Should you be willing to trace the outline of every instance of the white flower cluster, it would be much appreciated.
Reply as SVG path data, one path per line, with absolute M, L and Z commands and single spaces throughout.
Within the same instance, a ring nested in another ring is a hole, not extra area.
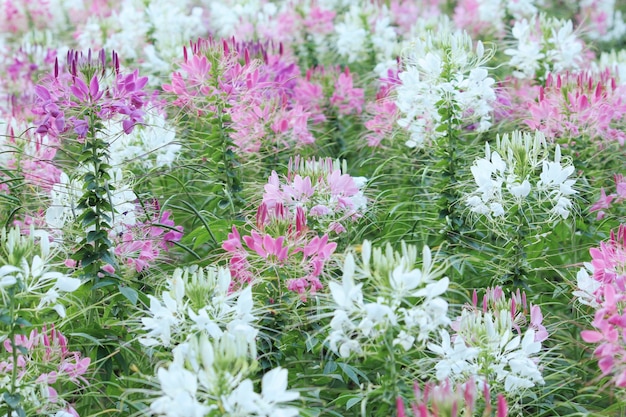
M 366 62 L 373 57 L 377 65 L 375 70 L 379 75 L 384 76 L 388 69 L 393 69 L 397 67 L 395 56 L 401 51 L 397 33 L 391 23 L 391 16 L 386 6 L 379 7 L 373 3 L 369 4 L 352 3 L 349 10 L 335 26 L 336 46 L 339 55 L 347 58 L 347 63 Z
M 51 202 L 45 214 L 45 219 L 48 226 L 60 233 L 64 231 L 66 224 L 73 221 L 82 213 L 82 209 L 77 208 L 78 202 L 83 194 L 83 182 L 78 179 L 71 179 L 63 172 L 60 177 L 60 182 L 55 184 L 50 192 Z M 130 226 L 136 224 L 136 218 L 135 214 L 137 197 L 128 183 L 124 181 L 121 168 L 115 168 L 110 171 L 111 177 L 110 183 L 116 188 L 109 193 L 110 203 L 115 213 L 108 213 L 112 220 L 111 227 L 117 233 L 124 231 L 126 226 Z
M 390 342 L 408 351 L 415 345 L 424 345 L 431 335 L 450 322 L 447 316 L 448 303 L 440 296 L 448 289 L 449 281 L 448 277 L 440 278 L 442 269 L 433 269 L 431 251 L 426 245 L 423 250 L 421 269 L 415 268 L 417 253 L 416 247 L 403 245 L 402 253 L 394 252 L 388 244 L 384 252 L 378 248 L 372 250 L 370 242 L 365 241 L 362 246 L 362 262 L 358 270 L 352 253 L 347 254 L 344 264 L 342 283 L 330 282 L 329 286 L 334 303 L 335 311 L 330 326 L 330 332 L 328 339 L 331 350 L 340 356 L 345 358 L 353 354 L 362 355 L 367 352 L 366 342 L 379 343 L 392 331 L 393 338 Z M 355 277 L 361 278 L 361 282 L 355 284 Z
M 506 307 L 492 312 L 475 309 L 465 309 L 453 325 L 457 332 L 452 338 L 446 330 L 440 330 L 441 344 L 428 343 L 428 348 L 439 356 L 435 368 L 437 379 L 441 381 L 448 379 L 459 381 L 465 381 L 471 378 L 482 380 L 492 386 L 495 382 L 502 383 L 506 392 L 515 394 L 544 382 L 534 356 L 541 350 L 541 342 L 536 340 L 536 330 L 529 327 L 523 334 L 518 333 L 519 325 L 513 321 L 511 311 Z
M 278 9 L 276 3 L 256 0 L 208 0 L 208 6 L 210 11 L 209 18 L 212 28 L 215 28 L 215 34 L 219 37 L 224 38 L 228 38 L 239 35 L 238 30 L 241 30 L 243 22 L 249 22 L 261 27 L 263 23 L 268 24 L 270 19 L 277 15 Z
M 212 342 L 204 334 L 179 345 L 173 350 L 174 360 L 168 367 L 158 368 L 157 375 L 162 394 L 150 404 L 150 414 L 169 417 L 201 417 L 218 412 L 222 416 L 294 417 L 299 414 L 298 409 L 282 404 L 299 398 L 299 392 L 287 391 L 287 370 L 280 368 L 272 369 L 263 376 L 261 394 L 254 392 L 253 382 L 248 377 L 256 372 L 256 350 L 255 345 L 241 336 L 226 332 Z
M 182 57 L 182 46 L 186 45 L 189 39 L 193 39 L 205 33 L 201 8 L 192 6 L 191 0 L 181 0 L 174 3 L 168 0 L 154 0 L 147 2 L 140 0 L 122 0 L 118 10 L 105 18 L 94 16 L 90 17 L 79 31 L 77 40 L 80 48 L 85 49 L 97 45 L 108 50 L 116 50 L 122 58 L 130 60 L 139 60 L 143 62 L 142 66 L 146 72 L 158 75 L 171 70 L 171 63 L 177 58 Z M 150 83 L 161 83 L 157 76 Z
M 103 138 L 116 138 L 109 141 L 110 165 L 115 166 L 122 166 L 127 163 L 136 164 L 146 169 L 171 166 L 181 149 L 181 145 L 175 142 L 176 135 L 174 127 L 170 125 L 162 114 L 153 111 L 149 111 L 145 114 L 143 123 L 136 126 L 130 134 L 122 134 L 122 126 L 121 121 L 110 121 L 97 133 Z
M 503 52 L 511 57 L 509 64 L 514 69 L 513 76 L 523 79 L 544 78 L 548 72 L 557 73 L 569 70 L 579 70 L 583 62 L 583 42 L 574 33 L 572 20 L 563 20 L 541 15 L 539 17 L 535 16 L 530 19 L 524 19 L 516 22 L 512 30 L 512 35 L 517 41 L 517 47 L 507 49 Z
M 4 305 L 9 305 L 7 289 L 16 286 L 12 296 L 16 300 L 27 306 L 27 297 L 32 297 L 39 302 L 35 310 L 40 311 L 49 305 L 62 317 L 66 316 L 65 306 L 58 301 L 64 293 L 71 293 L 78 289 L 81 284 L 79 279 L 70 277 L 60 272 L 51 270 L 51 261 L 56 254 L 51 250 L 48 232 L 31 228 L 25 236 L 17 227 L 9 230 L 2 229 L 0 237 L 0 259 L 4 260 L 0 268 L 0 296 Z
M 507 217 L 515 207 L 530 207 L 537 213 L 537 208 L 546 201 L 550 206 L 549 218 L 561 217 L 567 219 L 572 208 L 571 196 L 578 192 L 572 188 L 576 180 L 568 178 L 574 173 L 574 165 L 562 165 L 560 148 L 557 144 L 553 161 L 549 161 L 545 136 L 539 130 L 532 134 L 525 132 L 514 131 L 511 135 L 506 134 L 502 138 L 498 137 L 498 151 L 491 151 L 487 142 L 484 157 L 475 161 L 471 170 L 477 190 L 465 197 L 465 203 L 473 213 L 486 216 L 490 220 Z
M 215 339 L 220 338 L 226 330 L 232 335 L 240 335 L 251 342 L 256 338 L 258 331 L 251 324 L 255 319 L 252 313 L 253 303 L 251 290 L 249 286 L 239 291 L 229 292 L 231 277 L 228 269 L 211 267 L 201 268 L 195 266 L 184 269 L 177 268 L 168 282 L 169 289 L 162 293 L 161 300 L 149 294 L 150 308 L 141 319 L 143 331 L 148 332 L 138 340 L 145 346 L 162 346 L 167 348 L 185 341 L 194 333 L 204 333 Z
M 493 88 L 494 80 L 488 76 L 488 70 L 482 66 L 489 58 L 490 52 L 485 52 L 482 42 L 478 41 L 475 47 L 471 38 L 466 33 L 445 31 L 435 33 L 430 32 L 413 40 L 410 52 L 404 55 L 404 69 L 399 75 L 401 83 L 397 88 L 396 104 L 402 116 L 397 123 L 409 131 L 411 137 L 405 144 L 410 147 L 422 147 L 425 143 L 447 135 L 447 127 L 458 129 L 472 125 L 477 132 L 486 131 L 491 125 L 491 113 L 496 96 Z

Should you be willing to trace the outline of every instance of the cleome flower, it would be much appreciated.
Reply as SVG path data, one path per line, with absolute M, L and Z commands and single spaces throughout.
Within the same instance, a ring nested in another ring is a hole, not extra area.
M 207 334 L 213 338 L 218 338 L 226 331 L 243 335 L 248 340 L 254 340 L 258 331 L 250 324 L 256 319 L 252 313 L 252 295 L 250 287 L 237 291 L 231 291 L 231 278 L 228 269 L 210 267 L 202 268 L 195 266 L 183 269 L 177 268 L 168 281 L 168 289 L 158 298 L 149 294 L 150 304 L 149 309 L 140 316 L 141 328 L 144 333 L 139 339 L 139 343 L 149 347 L 162 346 L 168 348 L 185 341 L 195 333 Z
M 391 334 L 389 343 L 407 351 L 425 344 L 431 334 L 450 322 L 447 317 L 448 303 L 440 296 L 448 289 L 449 279 L 441 276 L 443 271 L 441 267 L 434 268 L 430 249 L 425 246 L 422 253 L 421 268 L 417 268 L 417 248 L 402 243 L 402 252 L 394 252 L 389 244 L 384 248 L 372 248 L 369 241 L 363 241 L 361 260 L 357 266 L 353 253 L 347 253 L 344 263 L 342 281 L 329 283 L 334 311 L 327 339 L 332 351 L 342 357 L 348 357 L 353 354 L 364 355 Z
M 150 405 L 149 415 L 173 417 L 177 416 L 200 417 L 216 413 L 223 416 L 296 417 L 299 413 L 297 408 L 284 404 L 299 399 L 299 393 L 287 390 L 287 370 L 278 367 L 266 372 L 262 378 L 260 393 L 255 392 L 251 378 L 255 376 L 257 369 L 255 344 L 240 334 L 225 333 L 211 341 L 205 334 L 190 339 L 174 348 L 174 360 L 166 367 L 160 367 L 156 373 L 160 390 Z
M 626 225 L 620 225 L 616 232 L 612 231 L 609 240 L 605 242 L 601 242 L 600 247 L 590 249 L 592 261 L 578 272 L 578 287 L 574 294 L 580 303 L 588 306 L 595 310 L 592 325 L 595 330 L 583 330 L 580 335 L 585 342 L 597 345 L 593 353 L 598 358 L 598 365 L 603 376 L 610 376 L 612 382 L 618 387 L 626 387 L 626 344 L 623 337 L 625 331 L 624 314 L 624 307 L 626 303 L 626 291 L 624 290 L 626 282 Z
M 560 147 L 555 146 L 554 161 L 548 160 L 548 149 L 544 135 L 536 130 L 534 134 L 515 131 L 510 134 L 505 134 L 497 140 L 497 150 L 492 151 L 488 143 L 485 148 L 485 157 L 477 159 L 471 168 L 476 189 L 464 197 L 465 204 L 471 212 L 493 223 L 502 219 L 506 222 L 520 210 L 532 212 L 535 221 L 542 219 L 567 219 L 574 207 L 571 198 L 578 192 L 574 187 L 576 180 L 569 177 L 574 173 L 574 165 L 562 162 Z M 547 207 L 543 212 L 537 209 L 540 207 Z
M 544 14 L 527 19 L 523 19 L 516 22 L 512 30 L 513 37 L 518 41 L 515 48 L 505 49 L 504 54 L 511 56 L 509 66 L 513 68 L 513 75 L 518 78 L 525 79 L 537 78 L 541 80 L 545 79 L 548 73 L 558 73 L 568 71 L 578 71 L 583 65 L 584 45 L 574 32 L 572 21 L 549 17 Z
M 500 286 L 488 290 L 483 298 L 482 309 L 477 304 L 477 295 L 474 291 L 473 305 L 467 306 L 451 325 L 454 332 L 452 336 L 444 329 L 440 330 L 441 344 L 429 343 L 427 347 L 439 357 L 435 366 L 436 376 L 439 381 L 450 379 L 454 381 L 466 381 L 471 378 L 493 386 L 501 386 L 508 394 L 521 395 L 524 391 L 544 382 L 539 368 L 537 355 L 541 349 L 541 342 L 548 338 L 548 333 L 542 324 L 543 318 L 539 307 L 531 305 L 529 310 L 526 300 L 525 294 L 519 292 L 512 294 L 509 302 Z
M 290 214 L 295 214 L 297 208 L 301 208 L 306 216 L 309 227 L 321 233 L 341 233 L 346 230 L 347 222 L 355 221 L 363 215 L 366 209 L 367 201 L 362 190 L 366 179 L 362 177 L 353 177 L 346 173 L 347 166 L 329 158 L 310 159 L 304 160 L 299 156 L 290 159 L 287 175 L 281 179 L 274 170 L 264 188 L 263 201 L 268 210 L 274 210 L 279 203 Z
M 396 87 L 397 97 L 395 103 L 401 115 L 397 123 L 410 132 L 410 138 L 405 144 L 410 147 L 422 147 L 427 143 L 447 135 L 447 126 L 457 129 L 471 126 L 478 132 L 486 131 L 491 125 L 491 114 L 496 96 L 493 88 L 494 80 L 488 76 L 488 70 L 482 66 L 492 54 L 479 40 L 475 45 L 468 34 L 444 29 L 437 32 L 428 32 L 421 38 L 414 39 L 409 50 L 404 57 L 404 68 L 399 74 L 400 84 Z

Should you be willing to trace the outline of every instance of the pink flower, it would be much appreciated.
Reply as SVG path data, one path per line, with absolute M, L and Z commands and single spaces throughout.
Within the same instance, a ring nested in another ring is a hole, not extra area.
M 336 12 L 332 10 L 325 10 L 318 6 L 313 6 L 310 10 L 303 22 L 305 27 L 311 34 L 320 35 L 324 35 L 332 33 L 334 30 L 333 20 L 336 16 Z
M 284 261 L 288 253 L 288 248 L 282 246 L 285 239 L 284 235 L 277 238 L 274 238 L 267 234 L 261 235 L 255 231 L 252 231 L 250 236 L 244 236 L 244 240 L 247 246 L 254 251 L 260 256 L 266 259 L 272 258 L 279 262 Z
M 546 329 L 542 324 L 543 318 L 540 307 L 534 304 L 531 308 L 531 316 L 530 327 L 535 330 L 535 342 L 542 342 L 548 338 L 548 333 Z
M 232 226 L 232 232 L 228 234 L 228 239 L 222 243 L 222 248 L 229 252 L 234 252 L 243 249 L 242 247 L 240 235 L 236 227 L 237 226 Z
M 616 186 L 616 190 L 617 196 L 616 203 L 626 200 L 626 181 L 624 180 L 624 176 L 621 174 L 615 174 L 614 179 Z
M 330 104 L 336 107 L 339 114 L 341 115 L 360 114 L 364 105 L 364 90 L 360 88 L 354 88 L 352 76 L 347 67 L 346 67 L 344 72 L 339 75 L 335 84 L 334 92 L 330 99 Z
M 602 242 L 599 248 L 594 248 L 590 250 L 594 272 L 593 278 L 602 284 L 595 291 L 598 308 L 591 324 L 596 330 L 583 330 L 580 335 L 585 342 L 599 345 L 594 349 L 594 354 L 598 359 L 598 365 L 603 375 L 612 375 L 613 381 L 618 387 L 626 387 L 626 381 L 625 375 L 626 369 L 626 312 L 622 309 L 626 299 L 626 287 L 624 281 L 624 268 L 626 264 L 625 240 L 626 236 L 626 226 L 620 225 L 616 234 L 612 230 L 609 242 Z
M 606 195 L 604 188 L 601 188 L 601 195 L 597 202 L 592 205 L 588 211 L 593 212 L 598 211 L 597 220 L 601 220 L 605 215 L 604 209 L 609 209 L 613 200 L 615 196 L 614 194 Z
M 625 87 L 617 84 L 608 70 L 598 75 L 586 72 L 575 75 L 568 73 L 555 75 L 549 74 L 544 88 L 540 88 L 538 101 L 530 100 L 527 105 L 527 110 L 530 117 L 524 121 L 530 128 L 541 130 L 548 138 L 573 137 L 584 135 L 595 141 L 613 140 L 623 144 L 626 138 L 626 134 L 614 128 L 613 124 L 622 119 L 626 113 L 626 102 L 622 99 Z

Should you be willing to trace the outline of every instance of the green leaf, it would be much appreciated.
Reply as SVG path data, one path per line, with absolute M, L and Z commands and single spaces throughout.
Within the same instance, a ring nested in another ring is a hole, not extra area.
M 85 338 L 89 340 L 95 344 L 97 346 L 102 346 L 102 343 L 96 338 L 86 333 L 78 332 L 77 333 L 73 333 L 69 334 L 72 336 L 76 336 Z
M 27 327 L 32 327 L 32 324 L 28 321 L 25 319 L 21 317 L 18 317 L 15 322 L 15 324 L 20 326 Z
M 95 222 L 96 218 L 96 214 L 91 210 L 88 210 L 83 213 L 85 214 L 79 217 L 82 217 L 82 226 L 85 227 L 89 226 Z
M 92 290 L 96 290 L 96 289 L 105 287 L 113 285 L 115 285 L 115 282 L 110 280 L 102 280 L 94 285 L 92 288 Z
M 360 382 L 356 373 L 353 367 L 345 363 L 338 362 L 337 364 L 351 381 L 358 385 L 360 384 Z
M 358 396 L 356 396 L 354 397 L 349 399 L 346 403 L 346 410 L 348 410 L 358 403 L 362 402 L 362 397 Z
M 105 231 L 101 230 L 99 231 L 89 231 L 87 235 L 87 243 L 91 243 L 97 240 L 107 239 L 107 235 Z
M 137 291 L 130 287 L 126 286 L 119 285 L 118 288 L 121 294 L 131 302 L 131 304 L 136 305 L 137 301 L 138 301 L 138 295 Z
M 5 324 L 7 325 L 11 325 L 12 321 L 11 316 L 10 316 L 7 314 L 4 314 L 0 315 L 0 322 Z
M 337 363 L 333 361 L 330 361 L 325 364 L 323 372 L 325 374 L 330 374 L 334 372 L 337 368 Z
M 22 399 L 21 395 L 18 393 L 11 394 L 8 392 L 4 392 L 3 397 L 4 401 L 12 408 L 15 409 L 19 406 Z

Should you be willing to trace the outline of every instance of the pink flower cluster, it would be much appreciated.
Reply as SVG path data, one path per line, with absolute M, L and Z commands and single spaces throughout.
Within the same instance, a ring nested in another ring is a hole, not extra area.
M 581 336 L 584 341 L 598 345 L 593 353 L 598 359 L 599 368 L 604 376 L 611 375 L 616 387 L 626 387 L 626 312 L 625 308 L 626 304 L 626 225 L 620 225 L 616 233 L 612 230 L 609 241 L 601 243 L 599 248 L 590 249 L 593 271 L 593 280 L 599 283 L 593 293 L 597 307 L 592 325 L 596 330 L 585 330 L 581 332 Z
M 619 203 L 626 200 L 626 181 L 622 174 L 615 174 L 614 178 L 616 193 L 612 193 L 608 195 L 603 187 L 601 189 L 601 194 L 599 198 L 589 209 L 590 212 L 597 212 L 596 220 L 602 220 L 606 215 L 605 211 L 611 208 L 613 204 Z
M 225 127 L 230 128 L 231 138 L 241 151 L 250 153 L 259 151 L 263 145 L 280 145 L 291 146 L 295 144 L 308 144 L 316 141 L 307 127 L 311 114 L 293 99 L 295 83 L 300 74 L 297 65 L 281 54 L 282 48 L 276 54 L 272 54 L 272 49 L 258 43 L 238 43 L 234 40 L 218 42 L 212 39 L 201 39 L 191 45 L 191 57 L 185 47 L 185 60 L 180 66 L 181 71 L 172 73 L 171 83 L 162 85 L 164 90 L 175 95 L 174 104 L 185 108 L 199 115 L 225 113 L 231 121 L 225 121 Z
M 94 123 L 118 118 L 122 119 L 123 133 L 130 134 L 136 124 L 143 121 L 146 92 L 142 90 L 148 82 L 148 77 L 139 77 L 137 70 L 129 74 L 122 74 L 119 70 L 119 58 L 115 52 L 112 53 L 112 66 L 115 74 L 111 87 L 101 85 L 107 72 L 107 60 L 105 51 L 101 49 L 96 59 L 90 51 L 85 55 L 81 52 L 69 51 L 65 68 L 60 69 L 58 59 L 55 63 L 54 74 L 45 78 L 43 82 L 35 86 L 35 92 L 38 98 L 34 112 L 40 116 L 36 133 L 46 134 L 50 137 L 58 138 L 70 132 L 76 133 L 78 140 L 83 140 L 91 129 L 96 130 Z M 85 111 L 87 108 L 97 116 L 97 121 L 93 121 Z
M 60 170 L 51 163 L 56 154 L 58 140 L 36 133 L 29 128 L 31 121 L 37 116 L 33 111 L 34 103 L 38 100 L 35 91 L 35 83 L 44 73 L 42 68 L 54 64 L 56 55 L 55 50 L 32 48 L 28 50 L 21 48 L 8 58 L 7 76 L 0 79 L 0 118 L 4 118 L 7 122 L 6 127 L 0 133 L 4 138 L 4 145 L 2 150 L 3 158 L 6 163 L 6 168 L 21 172 L 25 181 L 46 191 L 50 190 L 54 183 L 58 182 L 60 177 Z M 1 182 L 0 190 L 8 192 L 10 183 Z M 7 174 L 1 173 L 2 178 Z
M 258 152 L 263 147 L 276 148 L 312 144 L 315 140 L 309 125 L 326 121 L 326 109 L 334 109 L 339 116 L 361 113 L 364 99 L 364 89 L 354 87 L 354 78 L 347 68 L 341 72 L 338 67 L 327 70 L 320 68 L 309 70 L 304 78 L 300 75 L 300 69 L 292 58 L 283 53 L 282 45 L 277 51 L 265 44 L 237 42 L 233 39 L 219 42 L 212 39 L 202 39 L 191 45 L 191 57 L 185 48 L 185 60 L 180 66 L 181 71 L 172 73 L 171 83 L 162 85 L 164 90 L 175 95 L 174 104 L 181 106 L 198 115 L 225 113 L 229 119 L 224 123 L 233 141 L 241 151 L 248 153 Z
M 288 290 L 298 293 L 304 302 L 308 294 L 314 294 L 324 287 L 320 279 L 324 271 L 324 266 L 336 249 L 336 243 L 330 242 L 327 234 L 320 236 L 309 234 L 302 208 L 297 208 L 295 216 L 289 215 L 280 202 L 271 209 L 263 202 L 257 212 L 255 227 L 249 235 L 243 236 L 243 241 L 237 228 L 233 226 L 227 240 L 223 242 L 222 247 L 229 255 L 229 265 L 233 281 L 233 289 L 246 284 L 254 284 L 263 279 L 263 271 L 267 272 L 281 279 L 286 278 L 286 286 Z
M 140 272 L 147 269 L 158 259 L 161 252 L 166 252 L 183 237 L 183 226 L 176 226 L 174 221 L 170 217 L 171 211 L 160 211 L 158 201 L 154 200 L 152 204 L 142 207 L 138 206 L 136 210 L 137 219 L 146 218 L 144 222 L 137 222 L 131 226 L 127 225 L 124 231 L 114 238 L 114 252 L 117 258 L 133 271 Z M 115 272 L 108 268 L 110 273 Z
M 394 90 L 396 85 L 400 83 L 397 71 L 389 70 L 387 77 L 380 80 L 380 87 L 373 102 L 368 102 L 365 107 L 366 114 L 368 115 L 368 120 L 363 124 L 369 133 L 365 135 L 368 145 L 372 147 L 378 147 L 384 139 L 388 139 L 392 136 L 395 125 L 396 126 L 399 115 L 398 109 L 395 103 Z
M 274 170 L 264 188 L 263 202 L 271 211 L 279 205 L 290 215 L 295 214 L 297 207 L 302 209 L 313 229 L 325 233 L 333 232 L 342 234 L 346 229 L 344 225 L 346 220 L 353 221 L 362 216 L 366 206 L 366 200 L 360 188 L 363 178 L 359 179 L 343 173 L 339 166 L 330 158 L 324 158 L 303 160 L 298 156 L 289 160 L 287 176 L 280 178 Z
M 587 71 L 576 75 L 569 73 L 554 75 L 549 73 L 544 87 L 541 87 L 537 101 L 533 100 L 528 103 L 525 123 L 528 127 L 542 131 L 547 138 L 555 140 L 562 139 L 569 141 L 577 137 L 584 135 L 595 141 L 616 141 L 622 146 L 626 138 L 626 133 L 616 127 L 616 123 L 622 121 L 626 112 L 625 87 L 617 84 L 610 72 L 606 70 L 599 75 L 593 75 Z
M 463 383 L 453 384 L 449 379 L 438 384 L 426 383 L 422 392 L 417 381 L 414 385 L 415 401 L 411 404 L 411 408 L 413 417 L 432 417 L 455 416 L 461 415 L 466 416 L 473 416 L 477 406 L 478 394 L 476 381 L 471 379 Z M 484 409 L 482 415 L 484 417 L 492 416 L 492 407 L 490 390 L 488 384 L 483 384 L 483 391 Z M 496 417 L 505 417 L 509 414 L 506 400 L 502 394 L 497 394 Z M 408 417 L 402 397 L 397 397 L 396 402 L 397 413 L 398 417 Z
M 28 386 L 28 384 L 42 384 L 48 393 L 48 403 L 42 406 L 38 413 L 47 413 L 62 410 L 78 417 L 76 411 L 68 404 L 60 398 L 65 392 L 60 393 L 52 385 L 57 384 L 59 388 L 64 381 L 68 381 L 78 385 L 79 383 L 88 384 L 84 377 L 90 364 L 90 357 L 82 358 L 80 352 L 74 351 L 69 351 L 67 340 L 63 334 L 52 326 L 49 331 L 45 325 L 40 333 L 36 330 L 31 331 L 30 335 L 16 335 L 15 345 L 20 348 L 15 364 L 12 355 L 13 350 L 10 338 L 3 342 L 5 353 L 10 355 L 5 361 L 0 362 L 0 375 L 12 373 L 13 367 L 17 365 L 19 386 Z

